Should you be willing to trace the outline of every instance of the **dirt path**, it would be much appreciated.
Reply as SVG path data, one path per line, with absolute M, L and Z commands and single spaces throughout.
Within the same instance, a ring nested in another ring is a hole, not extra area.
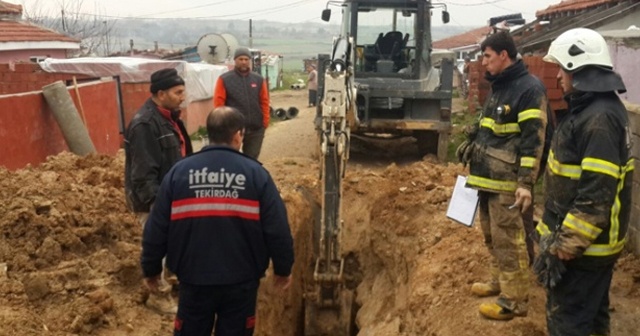
M 298 116 L 290 120 L 273 122 L 266 132 L 262 150 L 260 156 L 260 161 L 267 162 L 275 159 L 288 158 L 312 158 L 317 146 L 313 122 L 315 117 L 316 112 L 315 107 L 307 107 L 306 101 L 307 97 L 307 91 L 303 90 L 297 91 L 282 91 L 271 93 L 271 105 L 274 109 L 281 108 L 297 107 L 300 110 Z

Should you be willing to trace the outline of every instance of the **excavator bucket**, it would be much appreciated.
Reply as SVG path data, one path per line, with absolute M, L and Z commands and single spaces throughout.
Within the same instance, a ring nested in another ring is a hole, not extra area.
M 328 307 L 320 307 L 317 300 L 314 298 L 305 299 L 305 315 L 304 336 L 356 336 L 354 300 L 354 294 L 351 290 L 342 289 L 339 295 L 338 306 Z

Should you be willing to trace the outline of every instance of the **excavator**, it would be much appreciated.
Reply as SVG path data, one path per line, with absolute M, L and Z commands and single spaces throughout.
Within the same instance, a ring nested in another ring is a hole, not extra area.
M 318 136 L 322 196 L 319 220 L 314 223 L 314 238 L 313 289 L 304 294 L 305 336 L 349 336 L 356 335 L 354 293 L 346 285 L 345 257 L 341 247 L 343 221 L 342 216 L 342 182 L 346 171 L 351 141 L 353 134 L 374 135 L 414 136 L 419 151 L 436 155 L 443 160 L 446 155 L 450 125 L 453 76 L 453 53 L 434 53 L 431 47 L 431 14 L 435 7 L 443 7 L 442 19 L 445 24 L 450 20 L 444 4 L 437 4 L 427 0 L 345 0 L 329 1 L 321 16 L 324 21 L 330 21 L 331 12 L 330 5 L 340 7 L 342 11 L 341 35 L 334 39 L 331 55 L 324 54 L 318 55 L 318 100 L 315 125 Z M 384 26 L 369 26 L 368 19 L 378 22 L 387 20 Z M 379 32 L 374 29 L 390 29 L 386 32 Z

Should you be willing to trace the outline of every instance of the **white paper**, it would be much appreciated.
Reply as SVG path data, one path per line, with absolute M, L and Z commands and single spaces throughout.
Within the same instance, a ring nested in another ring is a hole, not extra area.
M 446 214 L 447 217 L 469 227 L 473 226 L 474 221 L 478 205 L 478 192 L 474 189 L 465 187 L 467 178 L 463 176 L 458 176 Z

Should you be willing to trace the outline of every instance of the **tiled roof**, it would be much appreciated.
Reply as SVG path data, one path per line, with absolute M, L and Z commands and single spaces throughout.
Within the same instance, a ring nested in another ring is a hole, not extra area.
M 546 25 L 543 29 L 535 31 L 531 34 L 524 36 L 516 42 L 519 48 L 522 52 L 533 52 L 542 50 L 546 50 L 553 39 L 557 38 L 560 34 L 570 29 L 580 27 L 596 29 L 610 23 L 622 20 L 626 18 L 640 10 L 640 2 L 636 0 L 629 0 L 627 1 L 620 1 L 608 7 L 595 10 L 591 10 L 568 17 L 563 17 L 555 20 L 551 19 L 550 24 Z
M 540 18 L 552 14 L 559 13 L 569 11 L 574 11 L 596 7 L 605 4 L 609 4 L 613 5 L 623 1 L 624 0 L 564 0 L 558 4 L 552 5 L 545 9 L 540 11 L 536 11 L 536 17 Z
M 0 1 L 0 14 L 22 14 L 22 7 L 21 5 L 17 5 L 2 1 Z
M 488 26 L 485 26 L 457 35 L 433 42 L 433 48 L 440 49 L 452 49 L 471 45 L 480 44 L 483 39 L 491 32 L 492 28 Z
M 4 20 L 0 20 L 0 43 L 5 42 L 47 42 L 54 41 L 79 43 L 80 41 L 77 39 L 72 38 L 49 29 L 30 24 L 30 23 L 20 21 Z

